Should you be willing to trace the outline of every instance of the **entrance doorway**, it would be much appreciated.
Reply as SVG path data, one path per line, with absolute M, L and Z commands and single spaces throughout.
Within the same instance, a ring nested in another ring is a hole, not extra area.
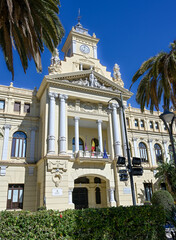
M 75 209 L 79 209 L 88 208 L 88 193 L 87 188 L 83 188 L 85 187 L 81 188 L 74 188 L 73 193 L 73 202 L 75 205 Z

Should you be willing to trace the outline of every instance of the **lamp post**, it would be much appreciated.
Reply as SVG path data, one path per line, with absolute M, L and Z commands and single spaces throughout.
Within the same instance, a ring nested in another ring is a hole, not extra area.
M 131 188 L 132 196 L 133 205 L 136 205 L 136 200 L 135 195 L 134 184 L 132 170 L 131 160 L 130 156 L 130 152 L 128 140 L 127 133 L 125 118 L 124 108 L 122 94 L 120 94 L 121 98 L 122 99 L 120 99 L 116 97 L 113 98 L 108 101 L 108 103 L 113 100 L 117 101 L 120 107 L 122 108 L 123 120 L 125 134 L 126 146 L 127 154 L 128 164 L 128 168 L 130 179 Z
M 173 154 L 175 166 L 176 166 L 176 156 L 174 144 L 173 133 L 173 123 L 175 118 L 175 114 L 174 113 L 169 111 L 168 109 L 164 109 L 164 112 L 159 116 L 162 121 L 164 122 L 165 126 L 169 133 L 171 145 L 172 145 Z

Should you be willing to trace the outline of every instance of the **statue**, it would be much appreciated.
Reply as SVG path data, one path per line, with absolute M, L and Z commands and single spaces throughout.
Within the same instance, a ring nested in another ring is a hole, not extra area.
M 124 83 L 121 78 L 120 68 L 118 64 L 117 63 L 114 65 L 113 72 L 114 70 L 113 75 L 113 81 L 122 87 L 124 87 Z
M 94 87 L 95 79 L 93 72 L 91 72 L 91 74 L 89 76 L 90 86 L 93 87 Z
M 49 74 L 54 74 L 61 73 L 61 62 L 59 56 L 59 52 L 57 48 L 55 48 L 55 52 L 54 50 L 51 60 L 51 64 L 48 68 L 49 72 Z
M 51 66 L 54 66 L 60 64 L 59 52 L 57 48 L 55 48 L 55 50 L 52 56 L 51 61 Z

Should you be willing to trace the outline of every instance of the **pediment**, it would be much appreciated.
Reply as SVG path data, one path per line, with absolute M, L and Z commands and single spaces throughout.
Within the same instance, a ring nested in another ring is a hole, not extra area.
M 111 80 L 110 80 L 98 73 L 92 70 L 83 70 L 85 71 L 74 72 L 62 74 L 58 74 L 53 76 L 47 76 L 48 79 L 52 79 L 56 81 L 57 82 L 72 86 L 74 85 L 76 87 L 84 87 L 84 89 L 94 90 L 100 90 L 106 92 L 117 93 L 121 93 L 130 97 L 132 96 L 132 93 Z

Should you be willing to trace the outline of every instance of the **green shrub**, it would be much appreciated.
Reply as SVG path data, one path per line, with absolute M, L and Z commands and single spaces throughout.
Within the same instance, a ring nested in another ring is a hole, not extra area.
M 166 212 L 171 212 L 171 211 L 174 206 L 174 200 L 172 196 L 168 191 L 164 190 L 161 190 L 154 192 L 151 200 L 152 204 L 156 206 L 162 206 Z
M 165 233 L 164 229 L 165 217 L 163 208 L 151 206 L 132 206 L 130 207 L 123 207 L 113 208 L 97 209 L 69 210 L 62 212 L 49 210 L 47 211 L 38 211 L 33 213 L 29 212 L 10 212 L 6 211 L 0 212 L 0 239 L 10 239 L 17 240 L 28 239 L 35 240 L 33 239 L 41 240 L 39 239 L 64 240 L 134 240 L 158 240 L 165 239 Z
M 38 208 L 37 211 L 40 211 L 47 210 L 46 206 L 42 206 Z

